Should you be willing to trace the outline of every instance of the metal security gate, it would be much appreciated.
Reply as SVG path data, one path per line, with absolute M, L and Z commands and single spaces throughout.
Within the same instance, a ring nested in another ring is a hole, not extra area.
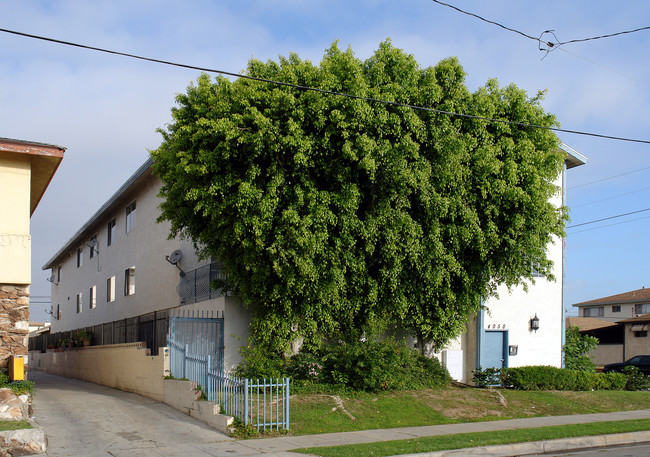
M 199 382 L 199 379 L 192 379 L 187 372 L 185 360 L 188 353 L 210 360 L 210 365 L 207 369 L 223 371 L 224 327 L 223 313 L 201 311 L 175 310 L 170 312 L 169 319 L 169 330 L 167 341 L 170 351 L 170 367 L 172 376 L 179 378 L 186 378 Z

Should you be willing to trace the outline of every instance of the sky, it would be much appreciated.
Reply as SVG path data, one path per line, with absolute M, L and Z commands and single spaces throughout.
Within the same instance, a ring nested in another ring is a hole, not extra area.
M 233 72 L 242 72 L 251 58 L 266 60 L 294 53 L 317 64 L 333 41 L 338 40 L 341 48 L 351 47 L 359 59 L 369 58 L 380 43 L 390 37 L 394 45 L 413 55 L 422 67 L 432 66 L 445 57 L 456 56 L 467 72 L 467 86 L 473 91 L 494 77 L 504 86 L 513 83 L 533 96 L 540 90 L 547 90 L 543 108 L 555 115 L 565 129 L 650 141 L 650 30 L 562 45 L 547 53 L 538 50 L 539 42 L 428 0 L 391 1 L 377 0 L 260 0 L 256 1 L 92 0 L 24 1 L 0 0 L 0 28 L 144 56 Z M 71 47 L 0 32 L 0 137 L 51 143 L 67 148 L 64 159 L 31 220 L 32 250 L 32 320 L 48 320 L 50 272 L 40 269 L 148 157 L 148 151 L 158 147 L 162 138 L 156 130 L 170 123 L 174 97 L 199 76 L 199 72 Z M 587 164 L 567 171 L 567 201 L 571 218 L 566 239 L 565 309 L 574 314 L 573 303 L 650 286 L 648 275 L 650 211 L 571 228 L 572 225 L 650 208 L 650 145 L 559 132 L 558 138 L 589 158 Z M 557 39 L 546 33 L 543 38 L 557 42 L 600 36 L 650 26 L 650 1 L 634 0 L 624 2 L 584 1 L 447 0 L 455 6 L 534 37 L 552 29 Z

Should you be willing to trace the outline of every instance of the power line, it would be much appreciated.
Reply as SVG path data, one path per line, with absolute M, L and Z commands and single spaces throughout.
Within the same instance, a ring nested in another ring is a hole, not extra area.
M 644 188 L 624 193 L 604 198 L 577 205 L 571 205 L 571 209 L 573 209 L 586 206 L 604 201 L 615 199 L 635 193 L 641 192 L 650 189 L 650 187 L 644 187 Z
M 645 167 L 637 169 L 627 172 L 603 178 L 578 185 L 570 187 L 567 188 L 567 190 L 578 188 L 608 180 L 612 179 L 631 174 L 645 170 L 650 169 L 650 166 L 646 167 Z
M 592 64 L 600 67 L 604 69 L 617 74 L 637 83 L 642 84 L 648 86 L 649 84 L 636 78 L 626 74 L 588 58 L 580 55 L 574 52 L 568 50 L 564 48 L 560 48 L 560 50 L 567 54 L 571 55 L 575 57 L 583 60 Z
M 650 140 L 636 139 L 582 131 L 543 126 L 500 119 L 496 119 L 475 115 L 453 112 L 403 103 L 361 96 L 278 81 L 222 70 L 180 63 L 147 57 L 66 41 L 0 28 L 0 32 L 2 32 L 49 42 L 116 55 L 172 66 L 245 79 L 301 90 L 371 102 L 381 103 L 387 105 L 407 108 L 440 114 L 499 123 L 516 126 L 534 128 L 564 133 L 595 137 L 599 138 L 638 143 L 650 144 Z
M 650 216 L 645 216 L 643 217 L 637 218 L 619 222 L 611 224 L 604 225 L 602 226 L 589 228 L 572 232 L 567 235 L 573 235 L 579 233 L 595 230 L 623 224 L 650 218 Z
M 547 30 L 541 33 L 539 37 L 535 37 L 527 34 L 517 29 L 511 28 L 497 22 L 489 20 L 477 14 L 466 11 L 447 3 L 437 0 L 432 0 L 433 2 L 453 9 L 459 12 L 476 18 L 480 20 L 497 26 L 506 30 L 510 31 L 537 42 L 540 46 L 540 50 L 548 52 L 558 48 L 563 45 L 596 40 L 613 37 L 621 35 L 633 33 L 646 30 L 650 30 L 650 26 L 639 27 L 635 29 L 585 38 L 569 40 L 563 42 L 558 40 L 552 30 Z M 558 42 L 545 41 L 540 38 L 546 34 L 551 34 Z M 548 48 L 541 48 L 542 45 L 548 46 Z
M 630 215 L 639 213 L 647 211 L 650 211 L 650 208 L 646 208 L 644 209 L 638 210 L 626 213 L 616 215 L 607 217 L 586 222 L 565 227 L 568 229 L 577 227 L 591 224 L 607 220 L 609 220 Z
M 478 15 L 461 9 L 453 5 L 440 1 L 436 0 L 432 0 L 433 2 L 453 9 L 463 14 L 471 16 L 476 18 L 487 23 L 495 25 L 505 30 L 510 31 L 537 42 L 540 42 L 540 39 L 533 36 L 527 34 L 516 29 L 511 28 L 497 22 L 490 20 Z

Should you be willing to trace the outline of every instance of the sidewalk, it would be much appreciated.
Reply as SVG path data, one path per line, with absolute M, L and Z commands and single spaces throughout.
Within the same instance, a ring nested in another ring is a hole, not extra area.
M 236 442 L 268 457 L 272 455 L 279 456 L 297 455 L 293 453 L 286 453 L 291 449 L 322 446 L 330 446 L 399 440 L 441 435 L 528 428 L 585 423 L 650 418 L 650 410 L 631 411 L 578 415 L 541 417 L 522 419 L 427 426 L 347 432 L 303 436 L 248 440 Z M 548 442 L 523 443 L 516 445 L 495 446 L 421 454 L 417 456 L 474 455 L 509 456 L 531 454 L 553 451 L 621 444 L 644 442 L 650 441 L 650 431 L 621 434 L 607 442 L 603 436 L 570 438 Z
M 172 408 L 141 396 L 73 379 L 32 371 L 29 377 L 37 382 L 34 398 L 34 411 L 37 422 L 45 429 L 49 442 L 47 456 L 52 457 L 158 457 L 253 456 L 276 457 L 299 456 L 287 451 L 297 448 L 378 442 L 440 435 L 527 428 L 606 421 L 650 418 L 650 410 L 548 417 L 400 428 L 246 440 L 235 440 Z M 446 451 L 419 455 L 438 456 L 484 455 L 499 456 L 522 455 L 580 448 L 650 441 L 650 431 L 621 434 L 607 437 L 573 438 L 543 442 L 466 449 L 457 451 Z

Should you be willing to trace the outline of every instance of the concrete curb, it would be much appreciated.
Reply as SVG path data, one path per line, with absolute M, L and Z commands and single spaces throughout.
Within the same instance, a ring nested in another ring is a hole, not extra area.
M 553 440 L 529 442 L 504 445 L 487 446 L 450 450 L 393 456 L 391 457 L 444 457 L 477 456 L 508 457 L 549 453 L 619 445 L 637 444 L 650 442 L 650 431 L 640 431 L 616 434 L 567 438 Z

